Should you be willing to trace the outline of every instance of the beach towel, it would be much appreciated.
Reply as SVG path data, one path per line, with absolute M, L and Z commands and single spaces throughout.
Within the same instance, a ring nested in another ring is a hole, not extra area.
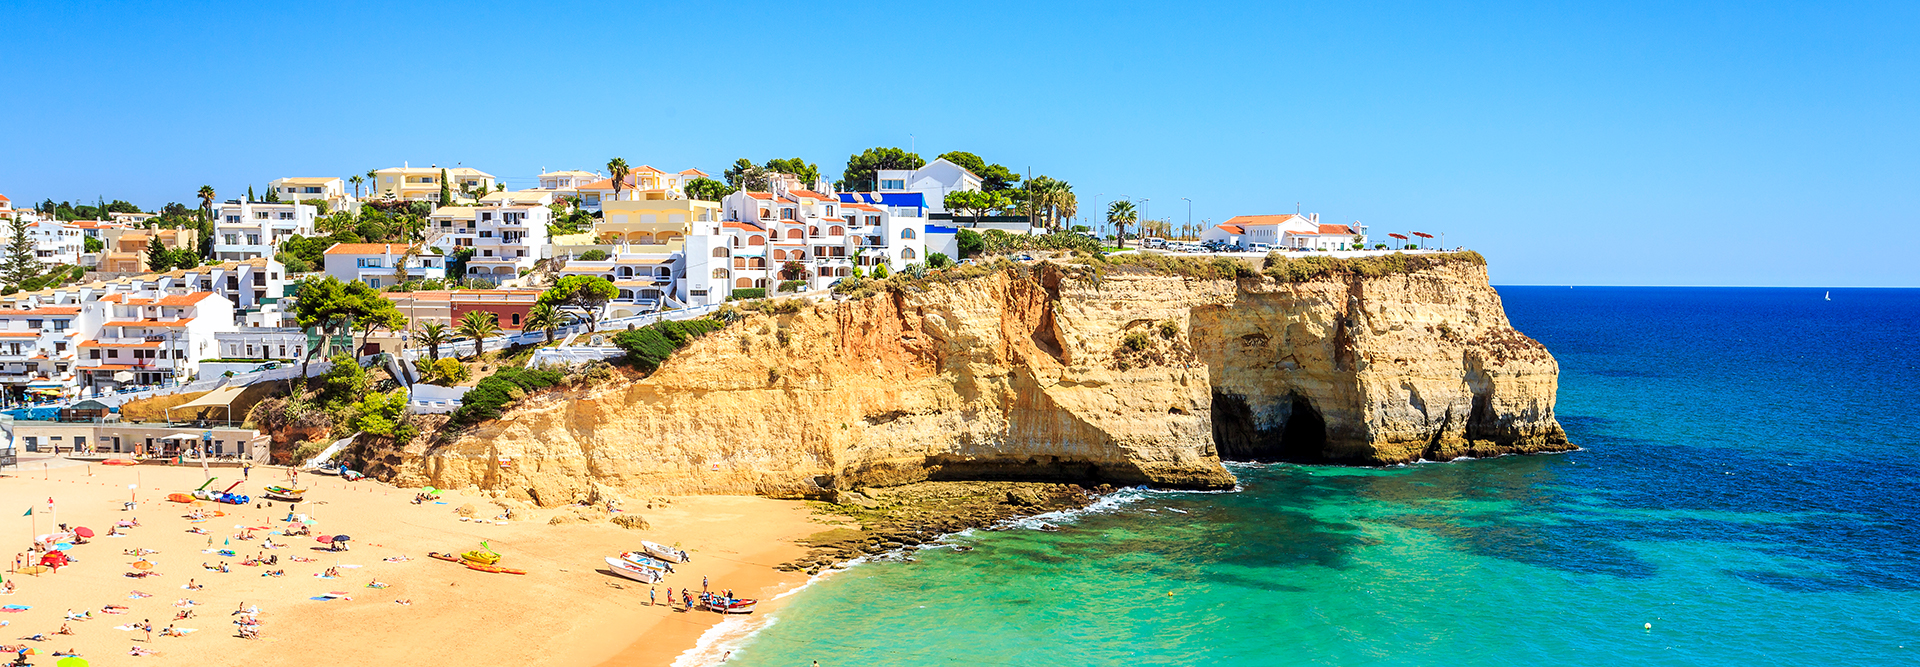
M 23 612 L 32 608 L 30 606 L 22 605 L 11 605 L 0 606 L 0 612 L 14 613 Z
M 135 590 L 130 592 L 129 597 L 131 599 L 137 599 L 151 597 L 151 594 Z
M 126 625 L 114 626 L 114 629 L 124 631 L 134 631 L 140 629 L 134 624 L 128 624 Z

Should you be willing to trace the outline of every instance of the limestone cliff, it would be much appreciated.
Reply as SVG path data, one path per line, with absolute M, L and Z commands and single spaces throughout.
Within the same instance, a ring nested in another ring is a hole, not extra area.
M 1511 328 L 1478 262 L 1452 261 L 1393 276 L 1343 276 L 1290 284 L 1266 278 L 1199 280 L 1119 267 L 1102 272 L 1018 267 L 956 282 L 927 284 L 783 315 L 757 315 L 696 341 L 649 377 L 538 396 L 446 444 L 422 451 L 370 453 L 372 467 L 402 484 L 492 488 L 547 505 L 585 498 L 601 488 L 648 493 L 751 493 L 796 496 L 933 479 L 1039 479 L 1220 489 L 1234 483 L 1220 459 L 1384 463 L 1570 449 L 1553 414 L 1558 365 L 1544 347 Z

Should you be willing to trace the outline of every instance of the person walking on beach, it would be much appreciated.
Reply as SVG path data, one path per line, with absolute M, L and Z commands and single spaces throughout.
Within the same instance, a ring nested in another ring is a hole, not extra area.
M 703 592 L 707 592 L 709 584 L 707 576 L 703 576 L 702 583 L 703 588 Z
M 650 587 L 649 592 L 649 606 L 655 606 L 657 599 L 656 595 L 657 591 L 652 587 Z

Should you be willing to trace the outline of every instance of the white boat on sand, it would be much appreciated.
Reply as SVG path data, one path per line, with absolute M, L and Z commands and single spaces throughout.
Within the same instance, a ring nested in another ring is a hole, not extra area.
M 642 583 L 653 584 L 659 583 L 664 579 L 659 571 L 641 567 L 623 559 L 615 557 L 606 557 L 605 560 L 610 569 L 616 574 Z
M 649 554 L 657 558 L 670 562 L 690 562 L 684 551 L 649 541 L 642 541 L 642 545 Z

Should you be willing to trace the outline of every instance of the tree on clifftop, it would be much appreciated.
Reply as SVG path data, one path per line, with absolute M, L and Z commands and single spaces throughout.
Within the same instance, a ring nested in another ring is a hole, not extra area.
M 590 332 L 595 330 L 601 307 L 618 295 L 618 290 L 611 282 L 600 276 L 578 275 L 560 278 L 553 287 L 541 294 L 536 303 L 552 305 L 557 308 L 577 308 L 586 320 Z
M 877 190 L 876 174 L 879 169 L 917 169 L 925 165 L 925 160 L 916 154 L 905 151 L 896 147 L 876 147 L 850 156 L 841 180 L 836 184 L 836 188 L 843 191 L 860 192 Z

